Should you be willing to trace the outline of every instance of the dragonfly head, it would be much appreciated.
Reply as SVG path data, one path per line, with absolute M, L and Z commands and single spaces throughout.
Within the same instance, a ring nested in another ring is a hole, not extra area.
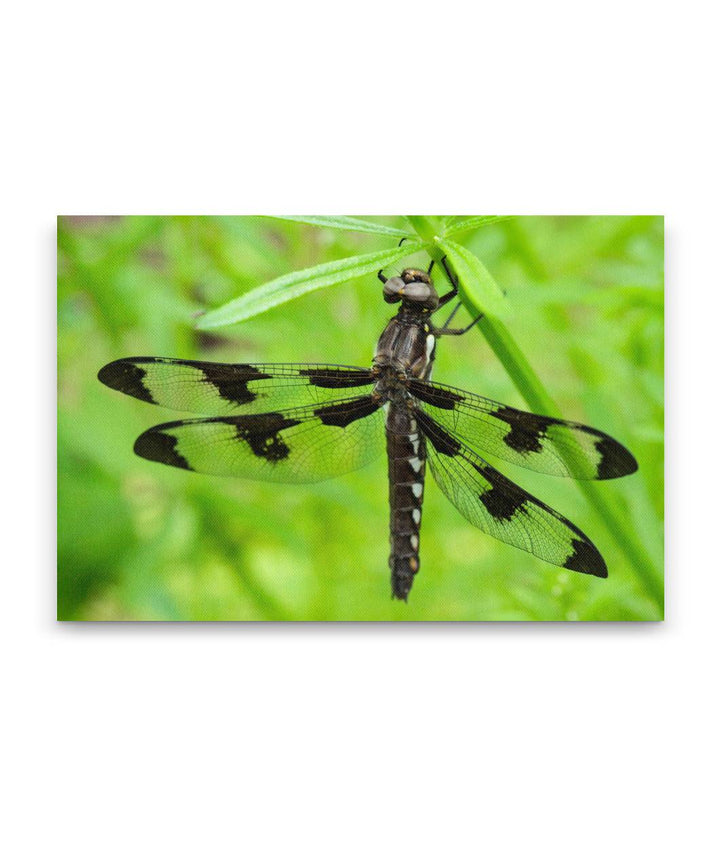
M 405 306 L 434 310 L 438 305 L 438 296 L 430 276 L 426 271 L 415 269 L 405 269 L 400 276 L 391 277 L 384 283 L 383 290 L 384 300 L 389 303 L 394 303 L 402 300 Z

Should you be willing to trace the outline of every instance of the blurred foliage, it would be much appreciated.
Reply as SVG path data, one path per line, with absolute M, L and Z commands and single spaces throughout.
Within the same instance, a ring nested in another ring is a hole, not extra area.
M 382 459 L 355 473 L 316 485 L 290 486 L 204 476 L 155 465 L 132 455 L 133 440 L 146 427 L 178 416 L 103 388 L 95 377 L 100 366 L 121 356 L 158 355 L 231 362 L 292 361 L 369 365 L 380 330 L 393 311 L 382 300 L 375 275 L 304 296 L 240 325 L 209 333 L 193 329 L 197 313 L 222 304 L 273 278 L 313 265 L 393 247 L 398 239 L 288 221 L 246 217 L 63 217 L 58 223 L 58 617 L 79 620 L 648 620 L 662 618 L 662 604 L 608 532 L 575 483 L 501 465 L 501 470 L 571 519 L 593 538 L 609 566 L 610 579 L 600 580 L 559 569 L 484 535 L 466 522 L 428 478 L 421 538 L 421 569 L 407 604 L 389 599 L 387 467 Z M 631 449 L 640 463 L 639 474 L 598 486 L 649 554 L 657 581 L 663 580 L 663 221 L 657 217 L 517 217 L 459 232 L 452 238 L 474 252 L 508 295 L 503 319 L 566 418 L 586 422 L 613 435 Z M 436 379 L 522 408 L 524 403 L 480 334 L 443 341 L 435 368 Z M 370 219 L 407 232 L 407 221 L 400 217 Z

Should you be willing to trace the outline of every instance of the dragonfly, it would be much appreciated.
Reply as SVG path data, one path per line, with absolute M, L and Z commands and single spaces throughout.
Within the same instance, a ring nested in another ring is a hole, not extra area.
M 147 403 L 203 416 L 158 424 L 137 437 L 133 452 L 145 459 L 193 472 L 295 484 L 317 482 L 364 466 L 382 453 L 383 439 L 388 463 L 390 520 L 390 571 L 392 597 L 406 601 L 420 566 L 419 541 L 427 465 L 441 491 L 469 522 L 489 535 L 559 567 L 605 579 L 609 571 L 597 547 L 574 523 L 502 474 L 483 455 L 546 474 L 582 479 L 614 479 L 634 473 L 639 467 L 630 450 L 602 431 L 582 424 L 525 411 L 431 380 L 438 338 L 466 334 L 483 315 L 461 329 L 450 326 L 460 301 L 441 327 L 433 324 L 433 315 L 459 295 L 459 281 L 445 258 L 441 260 L 451 289 L 440 297 L 431 276 L 433 261 L 426 270 L 409 268 L 390 278 L 378 271 L 386 303 L 400 305 L 382 332 L 370 367 L 307 363 L 223 363 L 160 357 L 126 357 L 105 365 L 97 375 L 104 385 Z

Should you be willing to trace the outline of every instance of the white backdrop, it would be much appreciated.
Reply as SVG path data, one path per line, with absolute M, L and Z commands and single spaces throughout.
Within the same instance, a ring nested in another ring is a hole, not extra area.
M 718 555 L 713 543 L 717 525 L 718 144 L 716 31 L 705 3 L 663 4 L 642 2 L 475 4 L 444 2 L 336 4 L 137 3 L 18 4 L 4 13 L 2 170 L 4 450 L 3 685 L 4 852 L 71 854 L 246 853 L 379 854 L 614 854 L 711 852 L 716 836 Z M 667 622 L 649 625 L 361 626 L 58 625 L 54 622 L 55 456 L 54 219 L 56 213 L 398 213 L 660 213 L 667 217 L 668 491 Z

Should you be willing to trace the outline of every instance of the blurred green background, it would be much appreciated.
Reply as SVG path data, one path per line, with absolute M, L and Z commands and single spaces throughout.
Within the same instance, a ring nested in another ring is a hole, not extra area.
M 229 362 L 290 361 L 370 365 L 377 337 L 394 310 L 382 301 L 379 281 L 373 276 L 307 295 L 216 335 L 193 330 L 193 316 L 283 274 L 334 259 L 394 246 L 395 239 L 263 218 L 241 217 L 60 217 L 58 227 L 58 618 L 80 620 L 651 620 L 662 618 L 663 506 L 663 222 L 661 217 L 520 217 L 502 221 L 457 238 L 479 256 L 507 294 L 508 313 L 503 319 L 566 418 L 588 423 L 613 435 L 631 449 L 641 465 L 637 475 L 598 486 L 648 554 L 654 585 L 631 562 L 574 483 L 500 464 L 499 469 L 568 517 L 592 538 L 608 562 L 609 579 L 600 580 L 557 568 L 486 536 L 466 522 L 428 477 L 421 537 L 421 568 L 407 604 L 389 598 L 387 466 L 382 458 L 364 469 L 321 484 L 293 486 L 203 476 L 151 463 L 133 456 L 133 439 L 148 426 L 180 417 L 109 390 L 96 380 L 100 366 L 121 356 L 156 355 Z M 527 409 L 480 333 L 473 332 L 439 346 L 434 379 Z M 370 219 L 406 228 L 401 217 Z

